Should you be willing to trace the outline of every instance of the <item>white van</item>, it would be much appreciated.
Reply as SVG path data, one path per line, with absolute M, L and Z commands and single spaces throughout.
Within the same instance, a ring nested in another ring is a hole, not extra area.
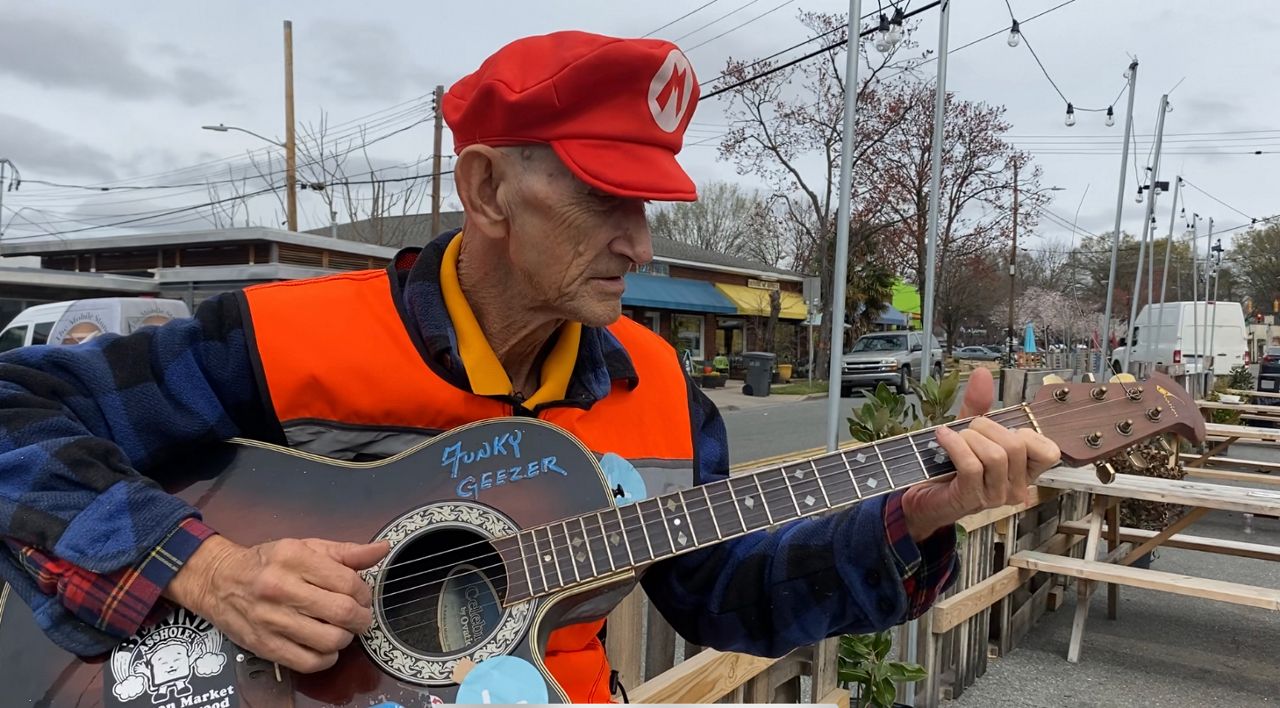
M 1134 340 L 1130 345 L 1130 360 L 1159 364 L 1184 364 L 1189 372 L 1203 371 L 1207 363 L 1205 355 L 1211 343 L 1213 350 L 1213 373 L 1220 376 L 1229 374 L 1231 368 L 1246 363 L 1247 338 L 1242 305 L 1235 302 L 1219 302 L 1211 304 L 1188 301 L 1149 305 L 1142 308 L 1135 323 Z M 1122 370 L 1126 347 L 1119 347 L 1111 355 L 1113 371 Z
M 128 334 L 144 326 L 162 324 L 172 319 L 190 317 L 190 312 L 185 303 L 179 300 L 152 298 L 94 298 L 37 305 L 24 310 L 0 331 L 0 352 L 24 346 L 45 344 L 54 345 L 71 345 L 81 343 L 104 333 Z

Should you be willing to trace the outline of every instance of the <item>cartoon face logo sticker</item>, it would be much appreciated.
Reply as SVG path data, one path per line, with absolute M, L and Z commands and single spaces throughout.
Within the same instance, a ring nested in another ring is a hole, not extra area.
M 206 686 L 197 687 L 193 685 L 197 680 L 220 676 L 228 660 L 222 652 L 223 637 L 220 631 L 205 620 L 180 608 L 164 621 L 143 631 L 116 647 L 110 657 L 111 683 L 108 696 L 125 705 L 146 695 L 152 705 L 176 703 L 187 705 L 203 705 L 205 698 L 229 696 L 234 690 L 229 679 L 221 690 L 205 691 Z
M 516 656 L 497 656 L 477 663 L 461 681 L 455 701 L 460 704 L 546 704 L 549 696 L 546 682 L 536 667 L 527 661 Z
M 621 506 L 629 504 L 647 497 L 646 485 L 638 470 L 626 459 L 614 453 L 605 453 L 600 459 L 600 467 L 605 476 L 609 488 L 614 494 L 614 505 Z

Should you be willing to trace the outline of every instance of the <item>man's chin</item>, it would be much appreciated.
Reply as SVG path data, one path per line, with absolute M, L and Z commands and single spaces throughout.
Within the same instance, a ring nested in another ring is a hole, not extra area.
M 586 326 L 595 327 L 606 327 L 617 321 L 621 316 L 621 304 L 619 300 L 612 303 L 593 303 L 586 307 L 582 308 L 575 319 Z

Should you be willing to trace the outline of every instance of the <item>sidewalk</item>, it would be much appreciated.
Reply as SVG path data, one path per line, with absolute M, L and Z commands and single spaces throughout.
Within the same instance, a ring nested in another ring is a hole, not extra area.
M 713 401 L 721 412 L 727 412 L 745 410 L 750 410 L 818 399 L 825 399 L 828 395 L 824 393 L 805 395 L 792 395 L 772 394 L 765 397 L 749 396 L 742 394 L 743 381 L 735 379 L 729 379 L 723 388 L 707 389 L 702 389 L 705 394 Z

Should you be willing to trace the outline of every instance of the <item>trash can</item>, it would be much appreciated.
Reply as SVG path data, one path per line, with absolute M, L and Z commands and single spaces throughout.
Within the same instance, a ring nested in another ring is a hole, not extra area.
M 746 382 L 743 388 L 744 395 L 763 397 L 770 395 L 773 368 L 776 358 L 775 354 L 768 352 L 744 352 L 742 356 L 746 367 Z

